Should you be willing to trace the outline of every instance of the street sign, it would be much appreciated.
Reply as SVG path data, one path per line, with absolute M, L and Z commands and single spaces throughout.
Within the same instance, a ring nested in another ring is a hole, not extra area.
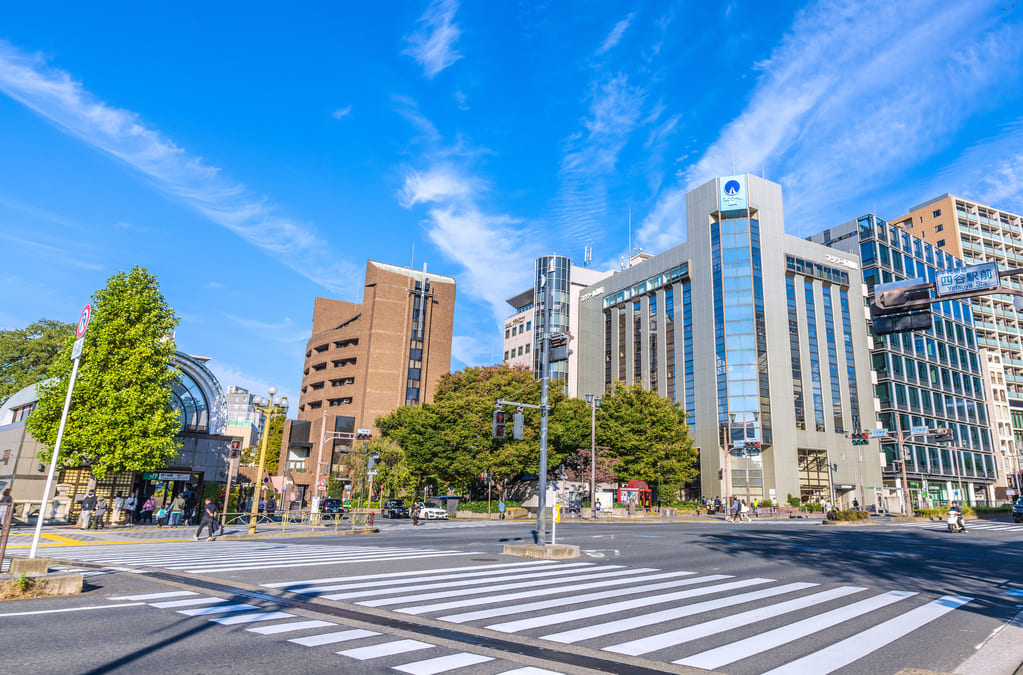
M 81 314 L 76 333 L 76 337 L 81 338 L 85 335 L 91 316 L 91 305 L 87 304 L 83 309 Z
M 928 428 L 925 426 L 911 426 L 911 435 L 926 435 L 928 432 Z
M 888 436 L 889 431 L 885 428 L 878 429 L 876 428 L 870 430 L 870 438 L 879 438 Z
M 998 288 L 1000 283 L 997 263 L 992 262 L 939 271 L 935 282 L 936 296 L 942 296 L 965 292 L 994 289 Z
M 366 429 L 360 428 L 357 430 L 357 434 L 362 435 L 369 435 L 373 434 L 371 429 Z
M 318 486 L 321 488 L 325 488 L 327 484 L 327 480 L 325 477 L 321 477 L 318 482 Z
M 72 354 L 71 355 L 72 359 L 77 359 L 81 356 L 84 344 L 84 337 L 78 337 L 73 344 Z

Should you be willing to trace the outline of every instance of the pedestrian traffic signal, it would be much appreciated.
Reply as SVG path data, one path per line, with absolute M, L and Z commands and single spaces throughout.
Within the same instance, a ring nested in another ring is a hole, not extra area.
M 520 412 L 513 413 L 513 433 L 512 438 L 515 440 L 523 440 L 524 434 L 524 415 Z
M 493 413 L 492 435 L 495 440 L 505 440 L 506 418 L 506 413 L 502 410 L 495 410 Z
M 363 429 L 358 431 L 356 435 L 356 440 L 370 440 L 372 437 L 372 433 L 368 430 Z
M 869 433 L 857 432 L 852 434 L 851 435 L 853 445 L 864 445 L 868 444 L 869 440 Z
M 230 445 L 229 456 L 231 458 L 236 458 L 240 456 L 240 440 L 233 440 Z

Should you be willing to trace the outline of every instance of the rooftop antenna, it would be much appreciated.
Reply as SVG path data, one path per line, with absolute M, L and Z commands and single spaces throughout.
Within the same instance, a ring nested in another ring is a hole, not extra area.
M 764 163 L 764 162 L 763 158 L 761 161 L 762 167 L 762 178 L 766 179 L 766 175 Z
M 409 269 L 414 269 L 414 262 L 415 248 L 415 244 L 413 241 L 412 246 L 412 254 Z
M 589 268 L 592 262 L 592 247 L 588 246 L 584 246 L 584 267 Z
M 631 266 L 631 253 L 632 249 L 631 240 L 631 206 L 629 206 L 628 213 L 628 230 L 629 234 L 628 243 L 628 251 L 629 255 L 628 266 L 632 267 Z

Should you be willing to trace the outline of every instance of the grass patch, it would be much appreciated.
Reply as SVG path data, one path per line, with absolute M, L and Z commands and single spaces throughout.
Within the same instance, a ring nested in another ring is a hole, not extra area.
M 47 588 L 47 582 L 44 580 L 38 580 L 32 577 L 25 575 L 20 575 L 12 579 L 0 581 L 0 600 L 7 600 L 28 599 L 44 597 L 48 597 Z

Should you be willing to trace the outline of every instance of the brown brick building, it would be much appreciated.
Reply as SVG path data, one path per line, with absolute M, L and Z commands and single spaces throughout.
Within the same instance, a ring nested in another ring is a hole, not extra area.
M 352 447 L 352 439 L 327 436 L 331 431 L 351 434 L 361 429 L 374 430 L 375 420 L 401 406 L 430 402 L 441 376 L 449 372 L 456 284 L 454 278 L 368 260 L 362 304 L 317 297 L 313 307 L 312 337 L 307 343 L 297 420 L 286 422 L 283 442 L 287 447 L 287 468 L 298 492 L 293 498 L 308 501 L 316 478 L 338 472 L 344 451 Z

